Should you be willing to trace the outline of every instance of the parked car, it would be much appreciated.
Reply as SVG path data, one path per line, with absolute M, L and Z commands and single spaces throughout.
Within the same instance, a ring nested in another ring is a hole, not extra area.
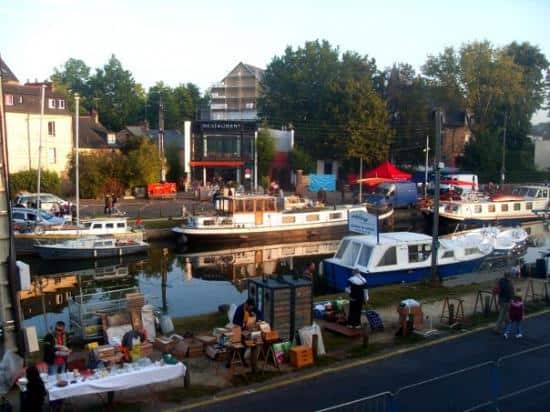
M 40 205 L 42 210 L 52 214 L 58 214 L 64 217 L 66 222 L 72 220 L 72 206 L 70 202 L 50 193 L 40 193 Z M 31 208 L 35 208 L 38 196 L 36 193 L 20 193 L 15 199 L 15 207 Z
M 39 215 L 37 220 L 36 209 L 13 207 L 12 210 L 12 222 L 17 225 L 35 225 L 37 224 L 47 226 L 59 225 L 63 225 L 65 221 L 62 217 L 58 217 L 51 214 L 43 210 L 39 210 Z
M 379 206 L 385 205 L 395 208 L 414 207 L 416 205 L 418 196 L 417 188 L 415 182 L 388 182 L 379 184 L 376 188 L 375 192 L 367 196 L 367 202 Z

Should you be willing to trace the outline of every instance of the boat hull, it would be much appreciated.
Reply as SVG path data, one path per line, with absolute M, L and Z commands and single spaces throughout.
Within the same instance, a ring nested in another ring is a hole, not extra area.
M 71 249 L 67 248 L 51 247 L 47 245 L 36 245 L 35 247 L 42 259 L 53 260 L 91 259 L 109 258 L 109 257 L 130 255 L 134 254 L 145 253 L 148 249 L 148 245 L 144 244 L 138 244 L 109 248 L 79 248 Z
M 375 273 L 361 273 L 367 280 L 368 287 L 372 287 L 393 284 L 416 282 L 431 278 L 431 266 L 426 266 L 420 268 L 399 270 Z M 328 286 L 334 289 L 342 291 L 348 286 L 347 280 L 352 276 L 352 269 L 326 260 L 323 263 L 323 272 Z M 442 278 L 469 273 L 478 270 L 485 259 L 485 257 L 443 265 L 438 265 L 438 272 Z

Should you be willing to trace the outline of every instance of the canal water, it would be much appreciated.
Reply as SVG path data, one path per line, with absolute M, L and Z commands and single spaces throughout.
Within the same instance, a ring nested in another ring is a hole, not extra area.
M 199 245 L 189 248 L 178 246 L 173 242 L 153 243 L 148 255 L 121 259 L 54 263 L 32 258 L 20 259 L 30 264 L 32 276 L 32 289 L 21 293 L 21 303 L 24 326 L 35 325 L 39 336 L 43 336 L 58 319 L 70 324 L 70 309 L 74 315 L 75 305 L 69 305 L 76 297 L 82 296 L 82 302 L 104 302 L 113 298 L 115 291 L 129 292 L 138 290 L 145 295 L 147 302 L 159 310 L 173 317 L 189 316 L 210 313 L 217 310 L 219 305 L 233 303 L 238 304 L 246 299 L 246 280 L 251 277 L 274 274 L 302 273 L 309 262 L 314 262 L 317 268 L 322 260 L 333 255 L 339 243 L 339 239 L 276 245 L 243 245 L 214 249 L 205 249 Z M 550 236 L 542 223 L 525 225 L 526 230 L 535 237 L 538 247 L 529 248 L 524 260 L 534 262 L 539 255 L 537 251 L 548 249 L 550 245 Z M 408 221 L 398 230 L 425 231 L 423 225 Z M 315 295 L 327 292 L 319 285 L 315 285 Z

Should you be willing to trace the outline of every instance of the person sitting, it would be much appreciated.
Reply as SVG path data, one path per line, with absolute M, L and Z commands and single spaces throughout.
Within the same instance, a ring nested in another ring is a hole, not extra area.
M 235 311 L 232 322 L 235 325 L 239 326 L 244 329 L 254 325 L 258 321 L 263 320 L 263 316 L 261 312 L 256 307 L 254 299 L 248 298 L 243 304 L 239 305 Z
M 141 350 L 141 343 L 146 340 L 146 333 L 142 326 L 125 333 L 122 339 L 122 351 L 124 355 L 124 360 L 127 362 L 133 361 L 140 358 Z

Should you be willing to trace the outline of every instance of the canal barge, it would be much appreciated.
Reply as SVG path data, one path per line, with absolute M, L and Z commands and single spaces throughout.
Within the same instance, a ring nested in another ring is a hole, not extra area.
M 288 210 L 278 210 L 278 199 L 272 196 L 264 195 L 244 195 L 242 196 L 229 196 L 218 198 L 215 205 L 215 213 L 210 215 L 199 215 L 187 217 L 182 226 L 176 227 L 171 230 L 179 239 L 185 242 L 235 242 L 262 241 L 271 243 L 329 239 L 344 235 L 348 232 L 348 214 L 352 211 L 367 210 L 365 205 L 343 205 L 331 207 L 310 207 Z

